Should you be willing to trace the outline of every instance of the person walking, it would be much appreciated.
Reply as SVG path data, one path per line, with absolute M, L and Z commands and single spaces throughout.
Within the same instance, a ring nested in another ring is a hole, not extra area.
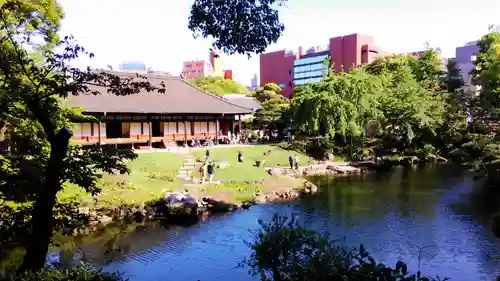
M 243 155 L 241 151 L 239 151 L 238 154 L 238 162 L 242 163 L 243 161 Z
M 290 154 L 289 159 L 290 169 L 292 169 L 293 171 L 294 165 L 295 158 L 293 154 Z
M 209 183 L 212 183 L 213 179 L 214 172 L 215 166 L 214 162 L 212 161 L 211 160 L 207 166 L 207 171 L 208 179 Z

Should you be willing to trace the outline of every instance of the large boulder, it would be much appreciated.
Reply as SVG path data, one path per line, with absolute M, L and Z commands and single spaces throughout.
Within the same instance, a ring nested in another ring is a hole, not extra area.
M 167 211 L 170 215 L 196 215 L 197 211 L 198 204 L 196 199 L 190 195 L 186 193 L 178 192 L 166 193 L 164 197 L 165 204 Z
M 313 194 L 317 193 L 318 189 L 318 187 L 314 184 L 308 181 L 305 181 L 304 184 L 304 192 L 307 194 Z

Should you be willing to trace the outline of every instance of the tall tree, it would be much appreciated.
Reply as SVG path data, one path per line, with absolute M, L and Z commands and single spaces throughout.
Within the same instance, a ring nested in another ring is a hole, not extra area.
M 464 91 L 464 82 L 460 71 L 455 60 L 449 58 L 447 65 L 447 70 L 442 79 L 442 88 L 446 92 L 442 94 L 445 96 L 445 107 L 442 124 L 437 129 L 437 135 L 435 143 L 436 148 L 440 149 L 444 154 L 448 154 L 454 146 L 456 144 L 460 141 L 466 132 L 468 123 L 467 120 L 470 101 L 470 97 Z
M 357 136 L 361 135 L 366 121 L 379 115 L 376 109 L 376 97 L 381 89 L 381 82 L 374 76 L 368 74 L 362 69 L 355 69 L 348 73 L 333 74 L 327 79 L 316 83 L 312 83 L 302 88 L 300 92 L 292 100 L 291 107 L 293 114 L 294 125 L 298 130 L 311 135 L 328 135 L 333 138 L 335 135 L 350 136 Z
M 284 120 L 284 116 L 287 112 L 289 108 L 289 100 L 283 96 L 283 92 L 281 88 L 277 85 L 273 83 L 268 83 L 263 86 L 258 88 L 252 95 L 261 103 L 261 108 L 255 113 L 254 120 L 257 124 L 266 128 L 273 129 L 283 128 L 288 125 L 288 120 Z
M 443 70 L 443 60 L 441 56 L 436 49 L 428 47 L 422 54 L 415 59 L 411 59 L 413 74 L 415 75 L 415 79 L 426 88 L 439 89 L 441 79 L 444 73 Z
M 486 115 L 492 120 L 498 121 L 500 118 L 500 33 L 496 32 L 492 32 L 482 37 L 478 42 L 479 50 L 476 56 L 475 67 L 473 71 L 473 80 L 475 84 L 480 86 L 480 90 L 479 101 L 482 112 L 482 115 Z
M 62 223 L 68 220 L 67 207 L 56 201 L 56 195 L 67 181 L 80 185 L 93 194 L 100 192 L 96 184 L 101 172 L 128 172 L 123 160 L 136 157 L 131 151 L 112 151 L 98 147 L 85 150 L 69 143 L 71 137 L 70 118 L 79 112 L 60 107 L 61 98 L 86 92 L 97 94 L 88 87 L 89 83 L 105 86 L 109 92 L 119 95 L 133 94 L 143 90 L 164 92 L 163 87 L 153 87 L 141 77 L 134 79 L 124 79 L 108 73 L 98 73 L 71 68 L 67 63 L 82 54 L 93 55 L 71 41 L 71 37 L 60 41 L 57 35 L 63 12 L 55 0 L 28 1 L 8 0 L 1 3 L 0 12 L 0 77 L 3 82 L 0 89 L 0 125 L 10 124 L 8 136 L 19 137 L 9 151 L 2 151 L 0 170 L 0 191 L 3 199 L 32 203 L 15 210 L 3 204 L 0 218 L 4 219 L 7 211 L 12 213 L 17 228 L 9 223 L 0 223 L 0 232 L 9 229 L 25 230 L 28 235 L 27 253 L 20 271 L 43 268 L 53 230 L 57 225 L 56 216 L 63 218 Z M 196 0 L 193 4 L 188 26 L 196 35 L 205 37 L 212 36 L 214 40 L 213 46 L 231 54 L 237 53 L 244 54 L 263 52 L 268 45 L 276 41 L 285 29 L 279 20 L 277 8 L 286 0 L 246 1 L 226 0 Z M 27 50 L 43 53 L 43 60 L 31 58 Z M 59 53 L 52 51 L 55 46 L 63 50 Z M 8 238 L 18 238 L 12 235 Z
M 157 90 L 145 81 L 121 80 L 119 77 L 105 73 L 98 74 L 88 70 L 84 71 L 70 67 L 67 62 L 83 54 L 92 55 L 79 46 L 74 44 L 69 36 L 60 41 L 56 36 L 61 15 L 60 10 L 55 1 L 5 1 L 0 8 L 0 75 L 2 82 L 0 90 L 0 98 L 2 106 L 1 119 L 15 126 L 11 131 L 13 136 L 19 136 L 24 142 L 12 142 L 16 146 L 8 152 L 1 153 L 2 158 L 0 190 L 4 200 L 13 200 L 33 203 L 21 211 L 26 215 L 16 224 L 30 220 L 26 227 L 28 234 L 27 251 L 20 271 L 35 270 L 44 267 L 48 248 L 56 222 L 55 216 L 64 216 L 65 207 L 56 202 L 57 193 L 63 189 L 63 184 L 68 181 L 76 184 L 94 194 L 100 191 L 96 183 L 100 176 L 99 171 L 124 173 L 128 171 L 122 160 L 136 156 L 131 151 L 115 152 L 97 148 L 85 150 L 77 146 L 70 146 L 71 134 L 69 116 L 76 112 L 60 106 L 60 99 L 68 96 L 88 92 L 95 94 L 88 85 L 90 83 L 105 86 L 114 94 L 123 95 L 136 93 L 143 89 L 150 90 Z M 27 50 L 34 48 L 42 50 L 45 61 L 41 62 L 31 58 Z M 41 36 L 45 39 L 44 44 L 33 45 L 35 36 Z M 51 47 L 62 47 L 62 53 L 53 52 Z M 3 211 L 17 211 L 5 205 Z M 16 134 L 17 129 L 27 135 Z

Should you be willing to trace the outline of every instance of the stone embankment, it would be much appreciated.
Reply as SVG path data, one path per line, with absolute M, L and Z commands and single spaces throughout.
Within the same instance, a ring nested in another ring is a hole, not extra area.
M 295 179 L 301 183 L 292 188 L 288 187 L 272 188 L 266 191 L 253 194 L 252 200 L 245 202 L 226 202 L 210 196 L 202 196 L 199 198 L 186 192 L 172 192 L 166 193 L 164 197 L 157 201 L 133 206 L 129 205 L 125 205 L 112 209 L 105 209 L 95 210 L 87 208 L 80 208 L 80 213 L 86 216 L 88 221 L 84 226 L 73 229 L 69 234 L 76 236 L 81 235 L 87 235 L 104 227 L 110 223 L 117 221 L 133 221 L 138 222 L 152 220 L 160 220 L 172 223 L 177 223 L 194 222 L 205 217 L 210 214 L 217 213 L 231 212 L 241 209 L 247 209 L 256 204 L 297 199 L 301 197 L 314 194 L 318 191 L 318 187 L 308 181 L 301 179 Z
M 325 174 L 323 175 L 332 174 L 360 174 L 363 170 L 357 167 L 351 166 L 346 163 L 326 162 L 328 163 L 312 165 L 304 167 L 299 167 L 298 170 L 287 168 L 267 168 L 266 170 L 268 174 L 273 175 L 279 175 L 302 176 L 307 176 Z

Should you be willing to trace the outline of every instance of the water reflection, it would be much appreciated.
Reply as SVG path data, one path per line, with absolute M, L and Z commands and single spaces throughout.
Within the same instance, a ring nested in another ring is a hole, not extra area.
M 493 276 L 500 274 L 500 262 L 496 258 L 500 255 L 499 240 L 494 238 L 488 226 L 479 218 L 466 211 L 457 212 L 455 203 L 471 190 L 472 182 L 469 174 L 460 169 L 445 166 L 433 168 L 396 169 L 385 173 L 370 174 L 362 177 L 318 178 L 313 179 L 321 188 L 317 196 L 296 203 L 263 205 L 253 207 L 249 210 L 219 216 L 188 228 L 178 227 L 166 227 L 159 224 L 150 224 L 142 226 L 129 226 L 119 231 L 109 231 L 91 239 L 75 241 L 85 254 L 86 258 L 108 270 L 119 270 L 132 280 L 243 280 L 253 280 L 246 269 L 234 268 L 250 252 L 243 241 L 253 238 L 249 230 L 258 228 L 257 219 L 270 219 L 275 212 L 286 213 L 299 213 L 303 224 L 317 230 L 331 233 L 334 237 L 345 238 L 347 245 L 356 246 L 363 242 L 379 260 L 392 264 L 401 259 L 409 263 L 412 269 L 417 269 L 419 262 L 419 251 L 421 270 L 428 274 L 446 275 L 456 281 L 485 280 L 494 280 Z M 61 253 L 61 258 L 67 260 L 67 253 Z

